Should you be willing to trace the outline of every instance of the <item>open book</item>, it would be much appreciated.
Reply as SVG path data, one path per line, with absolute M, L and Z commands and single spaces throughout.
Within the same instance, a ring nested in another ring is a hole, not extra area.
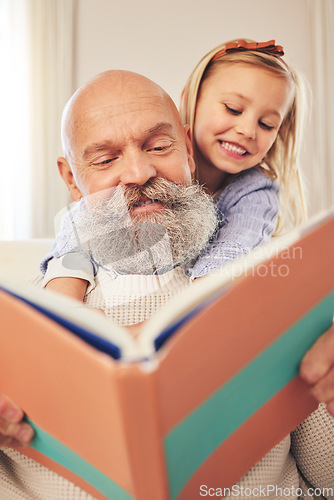
M 17 286 L 7 280 L 0 280 L 0 390 L 7 394 L 23 408 L 36 433 L 32 446 L 23 452 L 74 482 L 97 498 L 117 500 L 184 500 L 198 497 L 201 485 L 229 488 L 317 406 L 298 375 L 300 361 L 319 336 L 331 325 L 334 308 L 334 210 L 317 217 L 306 225 L 197 281 L 145 324 L 139 338 L 135 341 L 126 329 L 119 327 L 96 312 L 74 307 L 76 303 L 70 299 L 30 287 Z

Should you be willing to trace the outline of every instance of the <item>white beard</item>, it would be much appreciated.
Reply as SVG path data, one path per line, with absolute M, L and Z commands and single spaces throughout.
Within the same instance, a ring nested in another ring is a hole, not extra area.
M 218 225 L 213 201 L 198 184 L 187 186 L 177 184 L 162 178 L 155 178 L 140 186 L 117 187 L 88 197 L 73 206 L 63 219 L 61 231 L 56 240 L 58 249 L 62 255 L 69 252 L 78 251 L 91 255 L 97 265 L 120 274 L 162 274 L 181 264 L 188 262 L 196 258 L 205 247 Z M 131 215 L 131 208 L 138 203 L 142 196 L 162 203 L 163 207 L 156 211 L 143 215 Z M 66 266 L 66 255 L 62 262 Z M 68 267 L 72 267 L 68 258 Z

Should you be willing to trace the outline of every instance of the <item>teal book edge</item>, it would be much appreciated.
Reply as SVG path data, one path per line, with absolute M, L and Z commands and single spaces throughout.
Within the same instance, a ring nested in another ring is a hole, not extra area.
M 37 451 L 53 460 L 72 472 L 93 486 L 104 495 L 111 500 L 135 500 L 133 496 L 128 493 L 111 479 L 52 436 L 39 427 L 31 420 L 27 418 L 27 422 L 34 428 L 35 434 L 31 447 Z
M 166 458 L 171 499 L 175 500 L 192 475 L 219 446 L 251 416 L 294 378 L 298 375 L 300 362 L 307 351 L 314 343 L 316 339 L 330 327 L 333 319 L 334 303 L 334 292 L 332 292 L 240 371 L 169 432 L 164 441 L 165 454 Z M 263 373 L 270 373 L 270 377 L 263 378 Z

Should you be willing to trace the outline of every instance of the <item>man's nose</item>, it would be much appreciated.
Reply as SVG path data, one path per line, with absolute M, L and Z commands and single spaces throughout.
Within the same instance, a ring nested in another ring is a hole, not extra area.
M 157 176 L 157 171 L 152 162 L 152 158 L 146 156 L 144 152 L 141 154 L 133 154 L 123 159 L 122 172 L 120 178 L 120 182 L 125 185 L 130 184 L 144 185 L 149 179 Z

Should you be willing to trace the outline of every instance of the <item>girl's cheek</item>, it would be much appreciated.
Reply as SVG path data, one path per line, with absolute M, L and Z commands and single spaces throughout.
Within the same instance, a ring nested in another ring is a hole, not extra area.
M 276 140 L 278 135 L 278 132 L 276 132 L 274 136 L 268 149 L 268 150 L 272 147 Z

